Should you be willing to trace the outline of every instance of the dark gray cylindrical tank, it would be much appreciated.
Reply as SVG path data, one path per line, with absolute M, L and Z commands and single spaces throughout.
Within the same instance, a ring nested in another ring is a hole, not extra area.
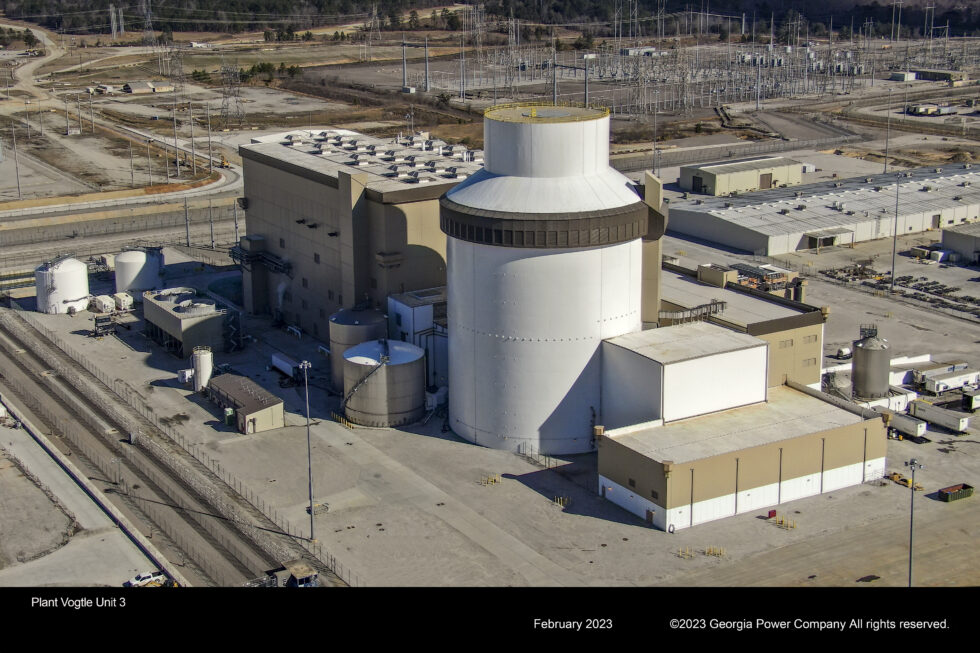
M 890 358 L 890 350 L 887 341 L 876 336 L 870 336 L 853 342 L 852 377 L 852 388 L 854 397 L 870 399 L 888 396 L 889 388 Z
M 344 390 L 344 354 L 348 348 L 370 340 L 375 340 L 387 337 L 387 318 L 383 313 L 375 309 L 342 309 L 329 317 L 329 332 L 331 363 L 331 388 L 338 393 Z
M 425 413 L 425 362 L 424 351 L 415 345 L 399 341 L 373 340 L 348 348 L 343 357 L 344 397 L 350 396 L 346 409 L 346 418 L 356 424 L 377 427 L 389 427 L 412 423 L 420 419 Z M 383 356 L 387 356 L 387 363 L 379 367 Z

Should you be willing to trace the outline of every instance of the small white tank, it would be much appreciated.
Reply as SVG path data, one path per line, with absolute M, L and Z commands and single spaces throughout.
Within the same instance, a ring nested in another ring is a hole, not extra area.
M 136 297 L 140 296 L 141 291 L 150 290 L 160 287 L 161 255 L 159 251 L 151 249 L 146 251 L 138 250 L 125 251 L 115 257 L 115 270 L 116 292 L 130 291 Z
M 45 263 L 35 269 L 37 306 L 37 312 L 49 314 L 60 314 L 85 310 L 89 304 L 88 268 L 85 264 L 75 259 L 70 258 L 52 263 Z
M 91 307 L 94 312 L 106 313 L 110 313 L 114 311 L 116 306 L 115 301 L 111 296 L 105 295 L 101 295 L 93 298 L 91 302 Z
M 198 346 L 193 349 L 192 355 L 194 374 L 193 373 L 194 386 L 195 392 L 202 392 L 207 386 L 213 372 L 213 353 L 210 347 L 204 346 Z

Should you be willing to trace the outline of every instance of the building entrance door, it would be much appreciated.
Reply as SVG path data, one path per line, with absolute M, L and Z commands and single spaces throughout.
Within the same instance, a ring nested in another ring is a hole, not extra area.
M 770 189 L 772 186 L 772 173 L 767 173 L 760 176 L 760 189 Z

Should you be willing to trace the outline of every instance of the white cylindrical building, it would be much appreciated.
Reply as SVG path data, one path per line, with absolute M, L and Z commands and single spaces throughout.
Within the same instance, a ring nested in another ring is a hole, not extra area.
M 86 310 L 90 300 L 88 278 L 88 269 L 85 264 L 75 259 L 71 258 L 43 264 L 35 269 L 37 311 L 49 314 L 58 314 Z
M 627 178 L 608 166 L 609 115 L 603 108 L 502 105 L 485 111 L 485 167 L 441 198 L 441 227 L 447 235 L 450 427 L 463 438 L 488 447 L 556 454 L 587 452 L 593 450 L 593 428 L 600 411 L 600 341 L 641 329 L 641 237 L 647 233 L 649 212 Z
M 116 292 L 131 292 L 134 297 L 141 297 L 141 291 L 156 289 L 160 287 L 160 274 L 162 267 L 162 255 L 159 249 L 150 249 L 146 250 L 131 250 L 122 252 L 115 257 L 115 272 Z

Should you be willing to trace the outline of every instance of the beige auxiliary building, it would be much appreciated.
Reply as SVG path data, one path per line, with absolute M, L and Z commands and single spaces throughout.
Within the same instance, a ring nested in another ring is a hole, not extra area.
M 665 326 L 696 320 L 704 320 L 732 330 L 750 335 L 768 343 L 767 383 L 769 387 L 778 386 L 789 380 L 808 385 L 820 384 L 823 349 L 823 328 L 827 315 L 823 309 L 780 297 L 738 284 L 725 267 L 703 266 L 697 271 L 664 262 L 661 278 L 661 295 L 660 325 Z
M 284 403 L 282 399 L 267 391 L 249 378 L 235 374 L 223 374 L 210 379 L 208 386 L 208 393 L 212 401 L 222 408 L 234 410 L 236 426 L 241 434 L 250 434 L 284 427 Z
M 741 193 L 802 184 L 802 163 L 783 157 L 762 157 L 757 158 L 684 166 L 680 168 L 679 185 L 683 190 L 717 196 L 724 196 Z
M 144 291 L 143 296 L 143 307 L 146 333 L 153 340 L 180 358 L 190 356 L 194 347 L 207 346 L 216 349 L 225 349 L 227 310 L 217 308 L 213 300 L 198 296 L 196 289 L 180 287 L 162 290 Z
M 261 138 L 240 148 L 244 170 L 248 235 L 232 253 L 244 267 L 244 303 L 248 313 L 272 314 L 319 337 L 327 337 L 329 315 L 369 300 L 371 307 L 386 308 L 388 295 L 446 284 L 446 238 L 439 226 L 439 196 L 482 167 L 482 152 L 446 144 L 423 133 L 387 141 L 344 130 L 290 132 Z

